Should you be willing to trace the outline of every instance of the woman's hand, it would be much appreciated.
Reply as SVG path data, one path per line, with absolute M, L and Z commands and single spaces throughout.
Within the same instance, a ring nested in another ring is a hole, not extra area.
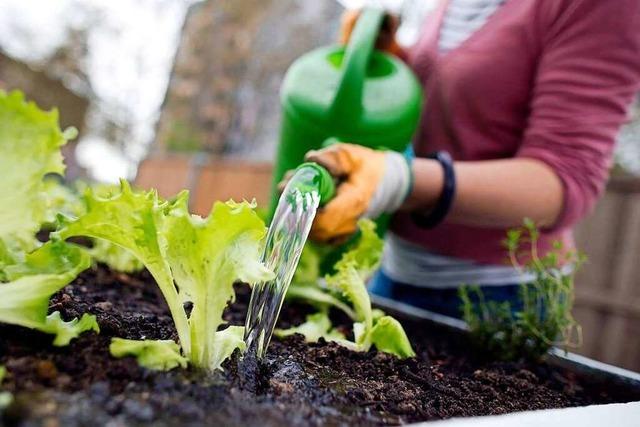
M 306 160 L 318 163 L 325 168 L 339 181 L 335 197 L 319 210 L 311 231 L 311 239 L 323 242 L 333 242 L 345 240 L 357 230 L 357 220 L 363 217 L 375 218 L 384 213 L 392 213 L 401 206 L 410 190 L 412 179 L 412 174 L 409 162 L 402 154 L 391 151 L 378 151 L 354 144 L 339 143 L 324 149 L 307 153 Z
M 376 43 L 376 49 L 383 51 L 402 58 L 404 57 L 404 52 L 397 42 L 395 37 L 399 24 L 399 19 L 397 16 L 387 13 L 383 20 Z M 360 15 L 361 10 L 347 10 L 342 14 L 339 41 L 340 43 L 346 45 L 350 38 L 351 34 Z

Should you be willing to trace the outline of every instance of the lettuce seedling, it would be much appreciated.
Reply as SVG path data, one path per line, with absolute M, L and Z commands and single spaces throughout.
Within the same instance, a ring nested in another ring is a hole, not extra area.
M 47 316 L 49 300 L 52 295 L 73 280 L 80 272 L 89 267 L 89 256 L 83 249 L 60 242 L 41 245 L 34 236 L 48 217 L 51 202 L 44 176 L 52 173 L 62 174 L 64 170 L 60 148 L 77 133 L 72 129 L 63 132 L 59 129 L 57 111 L 45 112 L 32 103 L 25 102 L 23 94 L 17 91 L 8 94 L 0 90 L 0 168 L 3 172 L 3 184 L 0 188 L 0 322 L 27 327 L 55 335 L 54 345 L 62 347 L 85 330 L 99 330 L 94 316 L 86 315 L 68 322 L 63 321 L 57 311 Z
M 243 328 L 234 326 L 218 330 L 223 325 L 222 314 L 228 302 L 234 299 L 233 283 L 238 280 L 250 283 L 269 280 L 274 276 L 260 261 L 261 245 L 267 229 L 249 203 L 215 203 L 208 217 L 202 218 L 188 213 L 188 192 L 182 192 L 172 201 L 161 200 L 155 191 L 135 192 L 122 180 L 120 193 L 107 198 L 98 197 L 89 189 L 87 196 L 87 213 L 76 219 L 60 217 L 62 227 L 51 236 L 64 239 L 74 236 L 84 236 L 105 240 L 128 250 L 142 262 L 155 279 L 167 303 L 176 327 L 183 355 L 196 367 L 211 370 L 219 369 L 222 363 L 237 348 L 243 349 Z
M 44 178 L 47 174 L 63 174 L 64 166 L 60 149 L 68 140 L 74 138 L 77 132 L 73 127 L 61 132 L 58 123 L 58 113 L 55 109 L 49 112 L 42 111 L 34 103 L 25 101 L 22 93 L 18 91 L 8 93 L 0 90 L 0 169 L 2 173 L 2 185 L 0 185 L 0 237 L 4 242 L 5 254 L 14 251 L 31 251 L 39 245 L 34 235 L 46 220 L 49 200 L 47 196 Z
M 316 341 L 320 337 L 336 342 L 356 351 L 368 351 L 373 344 L 378 350 L 390 353 L 403 358 L 415 355 L 404 329 L 397 320 L 372 307 L 365 281 L 378 267 L 380 262 L 383 242 L 375 233 L 375 223 L 369 220 L 359 221 L 360 235 L 354 246 L 342 255 L 341 259 L 334 266 L 335 273 L 326 276 L 326 287 L 320 286 L 317 276 L 314 283 L 313 274 L 320 271 L 319 266 L 322 256 L 312 248 L 307 250 L 301 270 L 297 271 L 287 297 L 299 298 L 320 306 L 320 312 L 307 317 L 306 322 L 294 328 L 276 331 L 277 336 L 286 336 L 295 333 L 302 333 L 308 341 Z M 354 322 L 353 327 L 354 341 L 347 340 L 340 332 L 333 328 L 327 314 L 327 306 L 332 306 L 345 312 Z
M 90 266 L 90 257 L 83 249 L 60 242 L 48 242 L 36 250 L 26 255 L 24 262 L 8 266 L 4 270 L 6 277 L 11 281 L 0 284 L 0 322 L 26 327 L 55 335 L 53 344 L 57 346 L 64 346 L 81 333 L 89 330 L 100 332 L 95 316 L 85 314 L 79 319 L 74 319 L 68 322 L 62 320 L 58 311 L 47 316 L 49 300 L 52 295 L 70 282 L 82 271 Z

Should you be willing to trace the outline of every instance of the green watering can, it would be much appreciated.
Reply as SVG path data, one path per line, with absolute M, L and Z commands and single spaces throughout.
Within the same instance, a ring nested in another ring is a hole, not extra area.
M 288 170 L 295 169 L 304 161 L 304 156 L 309 150 L 321 148 L 334 141 L 354 143 L 377 149 L 389 149 L 402 152 L 407 148 L 418 125 L 422 103 L 422 89 L 413 73 L 408 66 L 395 57 L 373 49 L 384 17 L 384 12 L 379 9 L 364 9 L 357 22 L 347 46 L 335 45 L 316 49 L 297 59 L 287 71 L 281 90 L 282 119 L 279 144 L 272 185 L 270 212 L 274 212 L 278 202 L 277 184 Z M 380 218 L 378 230 L 383 232 L 387 222 Z

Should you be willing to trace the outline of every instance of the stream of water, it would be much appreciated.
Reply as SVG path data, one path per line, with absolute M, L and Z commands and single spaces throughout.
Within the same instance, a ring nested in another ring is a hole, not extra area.
M 320 203 L 320 195 L 313 187 L 315 171 L 302 168 L 298 170 L 287 185 L 281 196 L 269 229 L 263 255 L 263 263 L 275 273 L 275 278 L 271 281 L 254 284 L 245 326 L 245 341 L 247 345 L 247 354 L 262 359 L 270 340 L 287 290 L 291 281 Z

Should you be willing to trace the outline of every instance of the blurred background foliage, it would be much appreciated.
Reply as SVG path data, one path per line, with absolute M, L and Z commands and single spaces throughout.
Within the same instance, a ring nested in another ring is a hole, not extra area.
M 334 41 L 342 7 L 358 7 L 365 3 L 381 4 L 404 17 L 399 37 L 406 46 L 415 40 L 424 17 L 436 0 L 337 1 L 267 0 L 202 1 L 194 0 L 0 0 L 0 88 L 22 88 L 29 97 L 45 107 L 60 106 L 63 126 L 74 125 L 81 130 L 79 141 L 67 148 L 69 177 L 86 176 L 111 183 L 121 176 L 134 178 L 139 162 L 150 152 L 206 153 L 217 156 L 262 161 L 272 161 L 279 122 L 278 90 L 284 71 L 295 58 L 311 48 Z M 632 113 L 633 122 L 622 131 L 616 155 L 616 170 L 640 174 L 640 111 L 637 106 Z

